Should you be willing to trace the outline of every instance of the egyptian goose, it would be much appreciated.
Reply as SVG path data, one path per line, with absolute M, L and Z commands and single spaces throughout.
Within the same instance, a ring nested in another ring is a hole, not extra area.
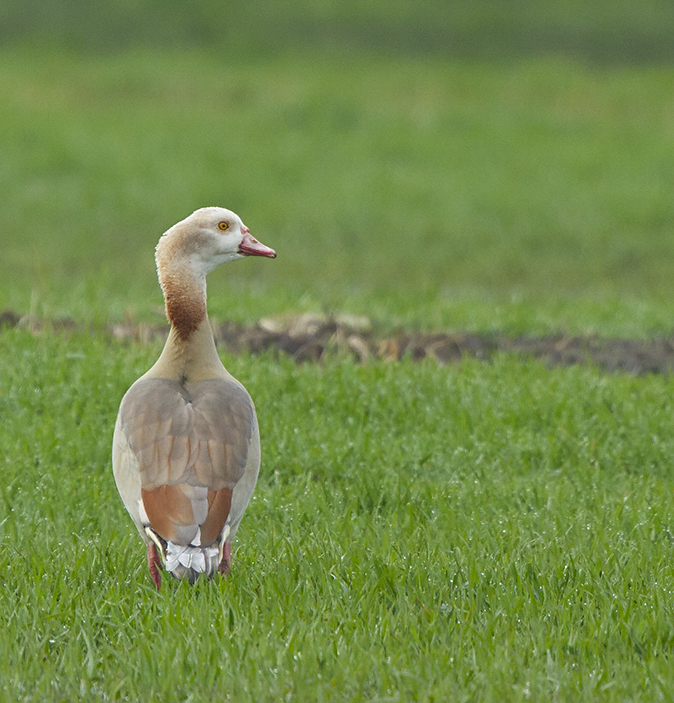
M 157 271 L 171 328 L 158 362 L 131 386 L 121 401 L 113 437 L 113 469 L 117 487 L 125 506 L 147 545 L 148 568 L 156 588 L 160 590 L 162 567 L 177 578 L 194 582 L 200 574 L 230 573 L 231 544 L 255 486 L 260 466 L 260 440 L 254 405 L 247 391 L 223 366 L 218 356 L 206 310 L 206 274 L 221 264 L 248 256 L 276 257 L 276 252 L 257 241 L 236 214 L 220 207 L 201 208 L 163 234 L 156 248 Z

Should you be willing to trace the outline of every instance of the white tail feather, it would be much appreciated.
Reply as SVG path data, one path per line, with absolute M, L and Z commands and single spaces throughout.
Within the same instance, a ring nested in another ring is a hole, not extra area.
M 201 573 L 211 576 L 217 571 L 220 560 L 220 549 L 217 543 L 207 547 L 178 545 L 170 541 L 167 543 L 165 565 L 166 570 L 179 579 L 188 578 L 191 582 Z
M 197 534 L 189 545 L 176 544 L 170 540 L 166 542 L 156 534 L 150 526 L 145 527 L 146 534 L 157 546 L 162 557 L 165 569 L 179 580 L 188 579 L 190 583 L 194 583 L 200 574 L 204 574 L 209 577 L 213 576 L 217 571 L 223 557 L 225 543 L 230 533 L 230 526 L 226 524 L 218 541 L 211 545 L 204 547 L 200 546 L 201 538 L 200 528 L 197 529 Z

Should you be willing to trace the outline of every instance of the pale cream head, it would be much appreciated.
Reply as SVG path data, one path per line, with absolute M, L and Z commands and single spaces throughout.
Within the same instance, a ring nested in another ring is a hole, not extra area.
M 253 237 L 238 215 L 227 209 L 215 207 L 208 207 L 197 210 L 165 232 L 156 246 L 156 260 L 158 276 L 166 301 L 167 316 L 182 338 L 186 339 L 206 316 L 205 279 L 206 275 L 221 264 L 249 256 L 277 257 L 275 251 L 261 243 Z
M 197 210 L 165 232 L 160 239 L 156 249 L 156 260 L 161 279 L 161 268 L 172 268 L 177 265 L 181 268 L 188 267 L 195 275 L 204 276 L 221 264 L 248 256 L 263 256 L 275 259 L 276 254 L 273 250 L 263 245 L 253 237 L 238 215 L 227 209 L 215 207 L 208 207 Z

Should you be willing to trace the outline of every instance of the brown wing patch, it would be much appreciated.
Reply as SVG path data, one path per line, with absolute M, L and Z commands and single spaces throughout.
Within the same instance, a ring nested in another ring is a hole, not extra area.
M 209 508 L 207 518 L 201 526 L 201 534 L 202 544 L 209 544 L 215 541 L 222 531 L 230 511 L 232 495 L 232 489 L 225 488 L 218 491 L 209 491 L 208 496 L 208 500 Z
M 184 494 L 179 485 L 162 485 L 150 491 L 146 490 L 141 490 L 142 501 L 151 526 L 163 539 L 175 541 L 179 538 L 179 526 L 189 526 L 195 523 L 191 500 Z

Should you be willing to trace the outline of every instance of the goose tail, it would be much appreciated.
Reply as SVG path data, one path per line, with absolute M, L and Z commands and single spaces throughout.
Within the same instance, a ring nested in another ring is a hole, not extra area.
M 198 537 L 188 545 L 184 545 L 164 540 L 150 527 L 146 527 L 146 534 L 157 546 L 164 565 L 164 569 L 178 580 L 188 580 L 191 585 L 202 575 L 211 578 L 217 572 L 228 574 L 231 545 L 225 541 L 229 535 L 229 525 L 226 525 L 222 533 L 216 542 L 207 546 L 200 546 Z

